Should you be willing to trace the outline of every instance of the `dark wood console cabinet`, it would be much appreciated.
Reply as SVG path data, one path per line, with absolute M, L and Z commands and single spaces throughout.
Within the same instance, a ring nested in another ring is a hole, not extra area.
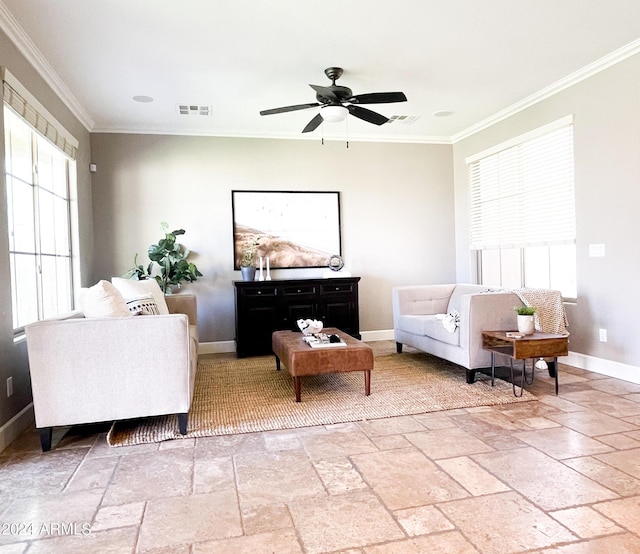
M 264 281 L 234 281 L 235 297 L 235 314 L 236 350 L 238 357 L 267 354 L 271 353 L 271 337 L 273 330 L 299 330 L 296 321 L 301 318 L 308 318 L 322 320 L 325 327 L 336 327 L 354 337 L 360 339 L 359 320 L 358 283 L 361 277 L 342 277 L 321 279 L 295 279 Z

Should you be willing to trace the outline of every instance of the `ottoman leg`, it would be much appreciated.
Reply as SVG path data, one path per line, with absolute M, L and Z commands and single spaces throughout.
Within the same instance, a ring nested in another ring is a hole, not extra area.
M 296 376 L 293 377 L 294 382 L 295 394 L 296 402 L 301 402 L 301 384 L 300 377 Z
M 364 371 L 365 379 L 365 395 L 368 396 L 370 395 L 370 388 L 371 372 L 370 370 L 366 370 Z
M 280 371 L 281 369 L 281 362 L 279 357 L 276 353 L 275 355 L 276 367 L 277 371 Z

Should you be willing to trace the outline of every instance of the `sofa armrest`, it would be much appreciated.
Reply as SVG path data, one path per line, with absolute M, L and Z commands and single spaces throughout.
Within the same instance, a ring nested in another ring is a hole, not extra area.
M 191 294 L 177 294 L 173 295 L 166 295 L 165 298 L 170 313 L 174 314 L 179 313 L 188 315 L 189 325 L 197 325 L 197 305 L 196 296 Z
M 26 327 L 27 344 L 37 427 L 49 427 L 188 411 L 192 392 L 192 352 L 190 345 L 188 316 L 182 314 L 107 318 L 70 319 L 62 321 L 40 321 Z
M 450 297 L 456 285 L 454 284 L 439 284 L 437 285 L 426 285 L 394 287 L 392 290 L 392 303 L 394 327 L 397 327 L 397 318 L 402 315 L 432 315 L 442 313 L 446 313 Z

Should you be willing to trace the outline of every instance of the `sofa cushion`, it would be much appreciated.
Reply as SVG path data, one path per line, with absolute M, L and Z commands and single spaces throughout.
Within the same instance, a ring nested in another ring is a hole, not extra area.
M 85 288 L 81 289 L 79 299 L 80 303 L 80 307 L 85 317 L 89 318 L 98 317 L 129 317 L 133 315 L 129 310 L 125 301 L 121 294 L 112 284 L 105 280 L 101 280 L 96 284 L 89 288 Z
M 136 298 L 148 294 L 152 294 L 158 307 L 159 314 L 169 314 L 169 310 L 162 291 L 155 279 L 138 280 L 134 280 L 116 277 L 111 278 L 112 284 L 118 289 L 124 298 L 129 299 Z
M 447 310 L 447 312 L 455 311 L 460 312 L 461 296 L 469 294 L 487 292 L 490 290 L 487 286 L 471 284 L 458 284 L 455 288 L 449 299 Z
M 454 332 L 450 332 L 443 326 L 442 314 L 436 315 L 403 315 L 398 318 L 397 328 L 406 332 L 421 336 L 426 336 L 444 343 L 455 345 L 459 345 L 459 337 L 460 333 L 458 327 Z

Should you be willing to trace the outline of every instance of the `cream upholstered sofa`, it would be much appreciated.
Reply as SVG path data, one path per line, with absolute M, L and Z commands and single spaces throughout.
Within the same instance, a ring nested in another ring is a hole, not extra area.
M 402 348 L 405 344 L 452 362 L 466 368 L 467 382 L 473 383 L 475 378 L 475 369 L 491 367 L 491 354 L 482 348 L 482 331 L 497 330 L 516 330 L 516 315 L 513 307 L 524 305 L 519 297 L 514 293 L 472 284 L 440 284 L 436 285 L 404 286 L 392 288 L 394 331 L 398 354 L 402 352 Z M 457 326 L 452 324 L 454 313 L 460 314 Z M 449 324 L 447 330 L 445 323 Z
M 85 317 L 81 314 L 62 320 L 45 320 L 27 326 L 26 332 L 36 426 L 39 430 L 43 452 L 51 448 L 53 427 L 178 413 L 179 431 L 186 435 L 188 412 L 192 402 L 197 362 L 198 339 L 196 298 L 192 294 L 167 295 L 163 313 L 158 315 L 129 315 Z

